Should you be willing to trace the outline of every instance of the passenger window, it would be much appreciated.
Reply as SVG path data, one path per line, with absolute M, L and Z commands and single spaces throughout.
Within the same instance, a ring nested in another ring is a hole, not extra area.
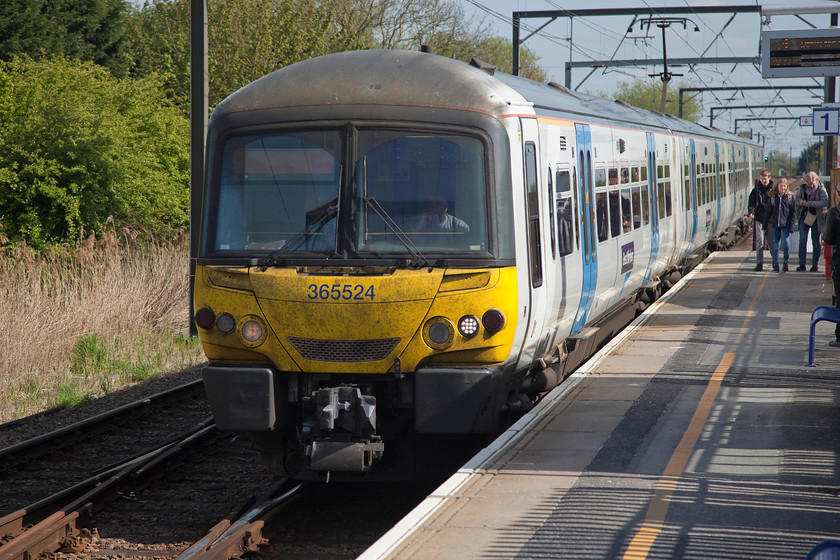
M 616 167 L 613 167 L 609 168 L 609 185 L 617 185 L 619 181 L 618 176 L 618 170 Z
M 632 200 L 633 222 L 633 229 L 638 229 L 641 225 L 641 190 L 638 186 L 632 188 Z
M 621 198 L 618 190 L 613 190 L 609 192 L 609 207 L 610 229 L 611 236 L 614 238 L 622 234 L 621 217 Z
M 647 185 L 643 185 L 641 188 L 641 194 L 642 198 L 641 202 L 642 216 L 642 221 L 643 225 L 649 224 L 650 220 L 650 213 L 649 208 L 650 204 L 649 195 L 649 189 Z
M 597 227 L 598 241 L 601 242 L 608 239 L 608 220 L 607 197 L 607 192 L 600 192 L 596 194 L 596 213 Z
M 629 187 L 621 190 L 622 223 L 624 234 L 632 230 L 632 217 L 631 202 L 630 198 L 631 196 Z
M 606 185 L 606 172 L 604 168 L 595 168 L 595 187 L 601 187 Z
M 648 168 L 646 165 L 641 167 L 641 180 L 643 181 L 647 181 L 648 179 Z M 637 168 L 633 168 L 637 170 L 639 169 Z
M 556 189 L 555 194 L 555 198 L 558 233 L 558 247 L 560 256 L 564 256 L 572 253 L 574 246 L 572 195 L 570 180 L 570 174 L 568 170 L 557 170 L 555 177 Z
M 620 173 L 620 180 L 622 184 L 625 184 L 630 182 L 630 169 L 627 167 L 622 167 Z M 637 172 L 636 175 L 638 174 Z

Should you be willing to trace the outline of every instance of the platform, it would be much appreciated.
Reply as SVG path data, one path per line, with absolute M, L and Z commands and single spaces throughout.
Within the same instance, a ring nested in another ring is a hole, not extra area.
M 713 254 L 502 436 L 463 467 L 362 555 L 360 560 L 387 559 L 437 560 L 454 559 L 803 559 L 817 543 L 840 535 L 840 349 L 827 346 L 833 338 L 834 324 L 823 321 L 816 326 L 815 367 L 807 367 L 811 311 L 821 305 L 831 305 L 831 281 L 821 272 L 754 272 L 754 252 L 735 250 Z

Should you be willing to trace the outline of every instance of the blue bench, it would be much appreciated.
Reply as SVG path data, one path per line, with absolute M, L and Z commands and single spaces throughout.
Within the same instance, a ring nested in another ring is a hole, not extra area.
M 810 367 L 815 367 L 814 358 L 815 334 L 815 324 L 821 321 L 828 321 L 840 324 L 840 309 L 829 306 L 820 306 L 815 309 L 811 315 L 809 349 L 809 360 L 807 366 Z

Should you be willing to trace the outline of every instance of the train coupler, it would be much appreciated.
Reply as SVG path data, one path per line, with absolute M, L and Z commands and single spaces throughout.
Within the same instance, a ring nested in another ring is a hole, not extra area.
M 384 444 L 376 433 L 376 397 L 369 395 L 363 395 L 359 388 L 351 386 L 340 386 L 319 389 L 315 396 L 315 415 L 311 422 L 305 423 L 301 435 L 301 439 L 304 446 L 304 455 L 309 469 L 317 471 L 358 472 L 368 471 L 376 460 L 381 458 L 384 451 Z

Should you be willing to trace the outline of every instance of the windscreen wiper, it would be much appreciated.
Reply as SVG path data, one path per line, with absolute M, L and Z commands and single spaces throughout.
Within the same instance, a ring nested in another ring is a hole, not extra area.
M 267 256 L 258 260 L 256 265 L 264 267 L 275 266 L 279 263 L 277 258 L 296 248 L 305 240 L 307 236 L 318 232 L 321 228 L 338 214 L 338 207 L 334 199 L 318 217 L 307 225 L 279 249 L 273 252 Z
M 419 262 L 422 266 L 430 266 L 430 262 L 419 250 L 395 222 L 387 212 L 374 197 L 365 196 L 364 200 L 367 205 L 371 207 L 374 211 L 383 221 L 405 247 L 414 259 Z

